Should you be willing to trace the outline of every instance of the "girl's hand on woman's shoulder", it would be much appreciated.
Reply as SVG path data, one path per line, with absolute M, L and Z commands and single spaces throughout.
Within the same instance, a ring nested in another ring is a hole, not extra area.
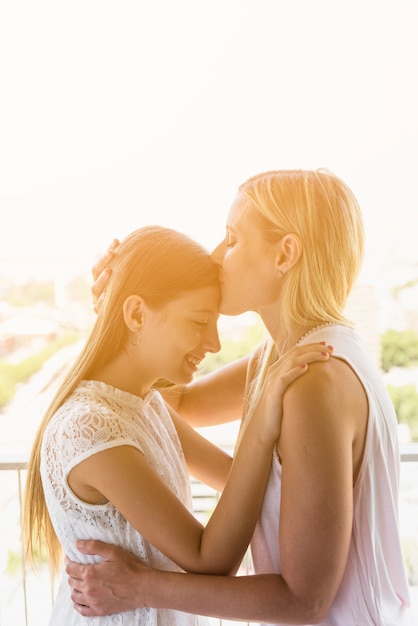
M 283 396 L 288 387 L 307 371 L 310 363 L 327 361 L 333 352 L 333 347 L 323 342 L 295 346 L 269 367 L 255 407 L 251 419 L 264 434 L 275 441 L 279 438 L 283 411 Z

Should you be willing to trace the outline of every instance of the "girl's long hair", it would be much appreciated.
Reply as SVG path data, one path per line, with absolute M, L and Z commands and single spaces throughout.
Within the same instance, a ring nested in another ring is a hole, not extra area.
M 66 375 L 41 422 L 36 435 L 29 460 L 24 500 L 23 525 L 23 536 L 27 564 L 34 566 L 36 552 L 42 547 L 46 548 L 53 573 L 57 573 L 60 564 L 61 548 L 46 506 L 40 471 L 42 443 L 45 430 L 52 417 L 82 379 L 88 379 L 97 366 L 106 365 L 123 347 L 129 334 L 123 318 L 123 304 L 126 298 L 133 294 L 141 295 L 150 307 L 158 308 L 187 292 L 210 286 L 218 286 L 218 272 L 207 251 L 187 236 L 170 229 L 157 226 L 149 226 L 134 231 L 122 242 L 109 266 L 112 270 L 102 306 L 82 351 Z

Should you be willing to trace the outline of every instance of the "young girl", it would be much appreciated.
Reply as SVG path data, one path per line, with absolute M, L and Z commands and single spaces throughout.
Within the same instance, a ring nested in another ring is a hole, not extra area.
M 187 471 L 221 491 L 231 468 L 231 458 L 199 436 L 168 407 L 154 387 L 159 379 L 182 385 L 189 383 L 205 353 L 220 350 L 217 326 L 219 300 L 218 271 L 205 250 L 184 235 L 159 227 L 147 227 L 134 232 L 123 241 L 113 262 L 112 274 L 99 315 L 83 350 L 65 379 L 41 424 L 34 444 L 29 465 L 25 500 L 24 525 L 30 559 L 39 540 L 45 540 L 53 567 L 57 571 L 61 546 L 71 559 L 98 562 L 80 554 L 75 547 L 76 538 L 99 539 L 127 549 L 145 563 L 164 570 L 230 574 L 236 571 L 250 539 L 257 519 L 270 466 L 272 449 L 280 431 L 281 403 L 285 387 L 307 370 L 306 361 L 327 360 L 330 351 L 324 346 L 300 349 L 275 367 L 256 408 L 218 506 L 205 529 L 193 516 Z M 200 623 L 198 617 L 167 609 L 140 608 L 93 622 L 103 624 L 187 625 Z M 64 575 L 49 623 L 55 626 L 85 624 L 86 620 L 73 609 L 67 579 Z

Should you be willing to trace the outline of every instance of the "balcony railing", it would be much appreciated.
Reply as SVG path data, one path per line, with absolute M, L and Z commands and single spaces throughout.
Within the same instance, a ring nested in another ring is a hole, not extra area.
M 0 556 L 0 626 L 47 626 L 55 592 L 55 588 L 49 575 L 48 567 L 44 566 L 38 573 L 25 571 L 20 535 L 22 493 L 25 479 L 26 455 L 14 453 L 0 453 L 0 501 L 1 523 Z M 418 444 L 408 444 L 401 448 L 401 478 L 400 519 L 401 533 L 410 580 L 413 605 L 418 616 Z M 204 521 L 216 502 L 217 493 L 195 481 L 192 485 L 193 500 L 196 515 Z M 225 626 L 238 623 L 225 620 L 213 619 L 213 625 Z M 249 566 L 249 562 L 244 564 L 244 568 Z

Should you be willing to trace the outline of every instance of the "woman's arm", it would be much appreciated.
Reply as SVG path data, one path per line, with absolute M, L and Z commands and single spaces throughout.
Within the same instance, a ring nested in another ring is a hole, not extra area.
M 100 555 L 103 559 L 102 563 L 93 566 L 75 563 L 66 558 L 66 570 L 69 584 L 72 588 L 71 596 L 76 610 L 83 616 L 103 616 L 143 607 L 168 608 L 189 613 L 225 619 L 266 623 L 303 624 L 322 622 L 326 615 L 320 610 L 320 602 L 313 601 L 310 606 L 301 598 L 294 596 L 280 575 L 271 574 L 231 577 L 175 573 L 151 569 L 140 562 L 138 558 L 117 547 L 94 541 L 81 541 L 76 545 L 83 554 Z
M 222 492 L 225 486 L 232 464 L 232 460 L 231 456 L 199 434 L 170 407 L 168 407 L 181 442 L 187 465 L 189 474 L 201 482 L 211 487 L 217 491 Z
M 301 367 L 301 363 L 309 359 L 328 358 L 328 353 L 318 344 L 316 349 L 300 348 L 272 368 L 252 418 L 247 427 L 220 500 L 205 529 L 183 505 L 138 450 L 129 445 L 115 447 L 93 455 L 76 466 L 71 472 L 68 480 L 74 492 L 82 499 L 93 503 L 108 499 L 137 530 L 149 541 L 186 571 L 229 574 L 238 567 L 250 539 L 261 507 L 264 490 L 270 469 L 273 445 L 279 434 L 283 394 L 290 383 L 306 372 L 307 366 Z M 196 461 L 200 455 L 190 451 L 200 442 L 195 438 L 191 439 L 191 428 L 181 432 L 186 458 Z M 202 464 L 207 467 L 207 460 Z
M 302 377 L 289 388 L 285 396 L 282 430 L 278 447 L 282 462 L 282 495 L 280 529 L 281 574 L 243 577 L 198 576 L 158 572 L 144 568 L 135 558 L 117 549 L 87 543 L 79 547 L 83 552 L 103 554 L 107 560 L 98 566 L 79 566 L 67 562 L 67 570 L 74 590 L 72 598 L 78 605 L 77 610 L 84 615 L 102 614 L 140 606 L 166 607 L 187 612 L 241 620 L 295 624 L 317 623 L 324 620 L 332 603 L 344 572 L 351 536 L 353 501 L 353 478 L 358 470 L 365 438 L 368 408 L 364 390 L 351 369 L 343 362 L 331 358 L 330 363 L 312 365 L 307 375 Z
M 188 423 L 197 428 L 216 425 L 241 419 L 244 406 L 245 389 L 249 357 L 245 357 L 226 365 L 211 373 L 203 376 L 185 387 L 168 387 L 159 390 L 165 399 Z
M 262 502 L 263 494 L 270 467 L 273 444 L 278 435 L 283 393 L 289 383 L 305 371 L 299 367 L 292 367 L 274 379 L 274 383 L 260 399 L 259 408 L 250 422 L 238 453 L 233 462 L 228 481 L 218 504 L 205 529 L 193 516 L 149 464 L 145 456 L 132 446 L 117 446 L 93 455 L 77 465 L 69 474 L 69 484 L 78 497 L 91 503 L 100 502 L 107 498 L 137 530 L 144 538 L 155 546 L 186 571 L 230 574 L 238 567 L 253 531 Z M 192 443 L 186 440 L 183 444 L 187 454 Z
M 353 519 L 353 485 L 356 468 L 353 462 L 353 453 L 360 444 L 362 449 L 365 438 L 368 410 L 365 393 L 358 379 L 348 365 L 337 359 L 331 359 L 326 368 L 318 364 L 312 365 L 306 380 L 298 381 L 286 396 L 281 436 L 277 447 L 282 466 L 280 529 L 279 537 L 281 564 L 281 575 L 292 596 L 300 599 L 300 603 L 308 608 L 312 605 L 325 618 L 339 588 L 345 568 L 350 544 Z

